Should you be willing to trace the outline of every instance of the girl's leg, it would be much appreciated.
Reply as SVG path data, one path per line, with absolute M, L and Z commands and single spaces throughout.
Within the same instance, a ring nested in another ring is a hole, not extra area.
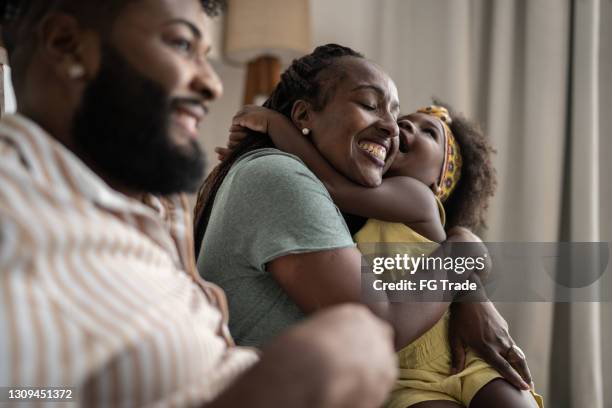
M 492 407 L 501 408 L 539 408 L 533 396 L 527 391 L 519 390 L 503 379 L 496 379 L 486 385 L 475 395 L 470 404 L 469 408 L 488 408 Z
M 412 405 L 408 408 L 465 408 L 461 405 L 451 401 L 440 400 L 438 401 L 429 401 L 423 402 L 413 405 Z

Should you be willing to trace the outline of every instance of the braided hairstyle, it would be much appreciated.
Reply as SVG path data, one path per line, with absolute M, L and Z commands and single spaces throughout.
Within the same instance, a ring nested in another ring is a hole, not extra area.
M 294 104 L 298 100 L 308 101 L 316 112 L 322 110 L 335 90 L 335 84 L 339 83 L 343 74 L 334 63 L 341 57 L 365 58 L 361 54 L 347 47 L 335 44 L 327 44 L 316 48 L 312 53 L 295 60 L 282 75 L 279 83 L 263 106 L 281 113 L 289 118 Z M 249 131 L 247 137 L 237 145 L 235 149 L 218 165 L 211 172 L 198 192 L 197 202 L 194 211 L 194 233 L 196 258 L 198 255 L 202 241 L 209 222 L 212 209 L 218 190 L 233 164 L 243 155 L 257 149 L 274 146 L 269 136 Z
M 488 139 L 477 122 L 471 120 L 462 115 L 455 112 L 446 104 L 435 99 L 433 104 L 445 107 L 449 112 L 453 122 L 449 126 L 459 146 L 463 160 L 460 179 L 455 189 L 444 204 L 447 221 L 446 227 L 461 226 L 466 227 L 478 233 L 487 228 L 486 221 L 486 215 L 490 200 L 493 196 L 497 185 L 496 172 L 491 158 L 495 152 Z

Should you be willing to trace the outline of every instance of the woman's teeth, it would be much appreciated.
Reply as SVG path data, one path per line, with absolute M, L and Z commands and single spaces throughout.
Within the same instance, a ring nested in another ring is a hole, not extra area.
M 361 141 L 363 142 L 358 143 L 358 146 L 363 150 L 369 153 L 373 156 L 380 160 L 384 161 L 386 157 L 386 148 L 375 143 L 365 142 Z

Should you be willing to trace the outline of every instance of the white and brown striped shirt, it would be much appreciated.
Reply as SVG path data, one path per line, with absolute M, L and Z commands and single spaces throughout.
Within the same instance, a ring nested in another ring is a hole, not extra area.
M 81 404 L 88 406 L 190 406 L 209 401 L 257 360 L 256 354 L 251 350 L 234 346 L 227 331 L 225 297 L 219 289 L 199 279 L 193 259 L 192 228 L 185 198 L 181 196 L 158 198 L 149 195 L 142 203 L 114 191 L 73 154 L 30 120 L 18 115 L 7 115 L 0 120 L 0 386 L 38 386 L 75 387 Z

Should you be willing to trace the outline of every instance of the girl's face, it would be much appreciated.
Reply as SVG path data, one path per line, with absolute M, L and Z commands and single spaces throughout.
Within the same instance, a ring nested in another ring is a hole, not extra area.
M 312 131 L 312 141 L 321 154 L 327 159 L 334 168 L 353 181 L 364 186 L 373 187 L 380 185 L 383 174 L 393 161 L 399 146 L 397 117 L 399 113 L 397 90 L 393 81 L 376 65 L 364 59 L 349 57 L 342 57 L 323 82 L 322 88 L 327 90 L 330 94 L 327 102 L 321 111 L 311 111 L 307 125 Z
M 443 122 L 437 117 L 421 113 L 412 113 L 398 118 L 398 123 L 400 131 L 399 142 L 399 151 L 385 176 L 405 176 L 417 179 L 429 186 L 438 184 L 444 160 L 445 146 L 446 141 Z

